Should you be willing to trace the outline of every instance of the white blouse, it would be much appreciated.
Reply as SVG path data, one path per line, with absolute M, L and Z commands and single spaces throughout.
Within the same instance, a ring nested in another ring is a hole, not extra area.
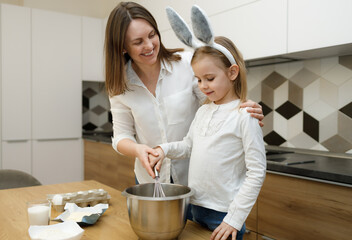
M 222 105 L 217 105 L 213 103 L 203 105 L 198 111 L 187 135 L 182 141 L 160 145 L 167 157 L 177 159 L 190 158 L 189 179 L 189 186 L 196 191 L 191 200 L 192 204 L 227 213 L 224 221 L 239 230 L 242 226 L 255 202 L 259 193 L 265 177 L 266 165 L 265 151 L 262 132 L 257 119 L 251 117 L 249 113 L 244 109 L 239 109 L 240 100 L 236 100 Z
M 130 139 L 138 143 L 145 144 L 152 147 L 169 142 L 182 140 L 186 135 L 197 110 L 200 105 L 199 103 L 205 100 L 205 97 L 198 88 L 196 80 L 190 64 L 192 53 L 188 52 L 181 52 L 182 60 L 171 64 L 162 63 L 158 81 L 156 88 L 156 93 L 155 98 L 148 90 L 139 78 L 131 66 L 130 60 L 126 65 L 129 91 L 124 94 L 111 97 L 110 102 L 113 121 L 113 131 L 112 146 L 117 152 L 117 145 L 120 140 L 125 139 Z M 187 185 L 189 158 L 185 158 L 186 161 L 176 161 L 167 159 L 160 172 L 160 180 L 163 182 L 170 182 L 170 176 L 172 176 L 174 182 L 180 184 Z M 154 182 L 142 165 L 138 159 L 135 160 L 135 173 L 139 183 Z

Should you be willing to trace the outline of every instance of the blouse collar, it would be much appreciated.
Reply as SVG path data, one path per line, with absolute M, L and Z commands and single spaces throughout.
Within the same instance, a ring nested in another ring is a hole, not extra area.
M 137 74 L 134 70 L 132 66 L 132 62 L 130 59 L 126 64 L 127 82 L 128 80 L 129 84 L 132 84 L 140 86 L 144 86 L 144 85 L 140 79 Z M 161 67 L 159 75 L 159 79 L 162 79 L 165 75 L 173 73 L 172 72 L 172 67 L 169 63 L 162 61 L 161 63 Z
M 213 102 L 210 103 L 211 108 L 218 109 L 230 109 L 238 107 L 240 103 L 240 99 L 235 99 L 237 100 L 234 100 L 224 104 L 216 104 Z

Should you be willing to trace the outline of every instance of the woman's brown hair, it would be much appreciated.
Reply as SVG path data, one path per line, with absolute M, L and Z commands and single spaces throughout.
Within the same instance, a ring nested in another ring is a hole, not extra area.
M 104 48 L 105 56 L 105 77 L 106 89 L 109 96 L 113 96 L 122 94 L 129 90 L 128 87 L 126 75 L 125 65 L 130 58 L 128 53 L 123 54 L 125 35 L 126 37 L 126 32 L 130 23 L 133 19 L 144 19 L 153 27 L 160 39 L 160 49 L 158 55 L 158 61 L 165 61 L 169 63 L 172 61 L 179 61 L 182 57 L 175 53 L 183 50 L 182 48 L 172 49 L 166 49 L 162 43 L 160 33 L 158 29 L 156 21 L 149 11 L 139 4 L 132 2 L 120 2 L 117 6 L 110 14 L 107 23 L 105 35 L 105 44 Z
M 233 56 L 235 58 L 236 62 L 239 67 L 239 72 L 237 77 L 234 83 L 234 88 L 236 96 L 240 99 L 241 103 L 242 102 L 246 101 L 247 93 L 247 85 L 246 72 L 245 63 L 241 53 L 233 43 L 231 40 L 225 37 L 219 36 L 220 37 L 215 37 L 214 41 L 219 44 L 226 48 Z M 191 64 L 198 59 L 205 56 L 205 55 L 214 57 L 220 60 L 225 68 L 229 68 L 232 65 L 226 56 L 219 51 L 214 48 L 207 46 L 196 49 L 191 60 Z

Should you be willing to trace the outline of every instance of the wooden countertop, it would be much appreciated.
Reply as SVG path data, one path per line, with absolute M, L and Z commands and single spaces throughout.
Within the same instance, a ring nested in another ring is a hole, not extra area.
M 127 210 L 126 199 L 122 196 L 120 191 L 95 181 L 83 181 L 78 182 L 22 188 L 4 190 L 0 190 L 0 220 L 1 226 L 0 235 L 0 239 L 29 239 L 28 228 L 29 228 L 27 214 L 26 202 L 32 200 L 46 198 L 46 194 L 51 194 L 71 192 L 82 191 L 93 189 L 101 188 L 107 191 L 111 197 L 109 207 L 96 224 L 86 227 L 82 227 L 85 231 L 82 240 L 107 240 L 111 239 L 126 240 L 137 240 L 138 238 L 133 231 L 130 225 Z M 211 234 L 210 231 L 191 221 L 187 221 L 186 226 L 178 240 L 198 240 L 209 239 Z M 51 219 L 55 218 L 60 214 L 52 208 Z M 51 221 L 50 224 L 56 224 L 56 221 Z

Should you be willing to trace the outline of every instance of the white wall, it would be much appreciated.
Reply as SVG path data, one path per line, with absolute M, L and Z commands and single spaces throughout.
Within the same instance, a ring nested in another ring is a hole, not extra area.
M 105 18 L 110 12 L 120 1 L 118 0 L 0 0 L 0 3 L 13 4 L 13 5 L 24 6 L 28 7 L 33 8 L 48 10 L 66 13 L 75 15 L 88 16 L 90 17 Z

